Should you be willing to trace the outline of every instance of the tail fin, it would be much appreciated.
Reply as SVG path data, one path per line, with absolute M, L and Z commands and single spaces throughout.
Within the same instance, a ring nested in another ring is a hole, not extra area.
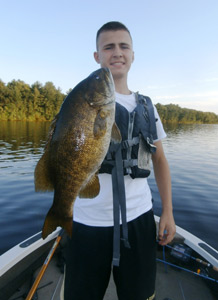
M 54 212 L 54 211 L 51 207 L 45 219 L 42 231 L 42 238 L 44 239 L 50 234 L 54 231 L 55 231 L 58 226 L 62 227 L 71 238 L 72 234 L 72 217 L 69 217 L 65 218 Z

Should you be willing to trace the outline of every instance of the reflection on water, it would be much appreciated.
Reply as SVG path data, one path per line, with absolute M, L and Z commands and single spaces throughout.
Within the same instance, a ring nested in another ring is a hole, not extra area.
M 1 122 L 0 131 L 0 183 L 1 187 L 0 202 L 1 207 L 0 214 L 0 225 L 2 229 L 0 235 L 1 240 L 0 249 L 0 253 L 2 253 L 14 245 L 36 232 L 41 230 L 44 211 L 44 207 L 48 206 L 52 198 L 51 194 L 40 195 L 35 193 L 34 188 L 34 180 L 33 176 L 35 165 L 43 150 L 49 126 L 49 122 Z
M 167 158 L 171 169 L 175 219 L 177 224 L 192 232 L 209 243 L 218 250 L 217 228 L 218 222 L 218 162 L 217 158 L 218 148 L 218 125 L 180 125 L 177 126 L 173 125 L 164 126 L 168 136 L 163 142 Z M 0 183 L 1 187 L 0 202 L 1 207 L 0 214 L 0 223 L 1 229 L 0 238 L 1 242 L 0 247 L 0 253 L 2 253 L 25 238 L 34 233 L 40 231 L 46 214 L 52 202 L 53 197 L 53 193 L 47 193 L 39 194 L 34 192 L 34 169 L 37 162 L 43 151 L 49 127 L 49 122 L 1 122 L 0 131 Z M 152 174 L 149 180 L 155 201 L 154 208 L 156 214 L 160 214 L 161 209 L 160 201 L 154 179 Z
M 7 155 L 13 155 L 14 151 L 20 150 L 19 152 L 26 149 L 30 151 L 32 150 L 36 150 L 44 144 L 46 138 L 50 123 L 48 122 L 19 122 L 21 121 L 13 122 L 1 121 L 0 132 L 0 141 L 1 151 L 7 151 Z M 5 145 L 6 149 L 2 149 Z

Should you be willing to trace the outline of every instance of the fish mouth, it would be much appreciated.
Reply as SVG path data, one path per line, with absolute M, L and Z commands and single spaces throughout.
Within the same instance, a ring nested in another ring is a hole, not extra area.
M 115 85 L 113 77 L 111 72 L 109 68 L 103 68 L 107 71 L 106 72 L 105 76 L 107 77 L 107 81 L 110 86 L 112 86 L 112 91 L 113 89 L 112 94 L 112 96 L 115 92 Z
M 111 72 L 109 68 L 102 68 L 96 71 L 91 74 L 92 76 L 94 75 L 97 80 L 100 79 L 105 82 L 106 88 L 103 90 L 100 89 L 95 91 L 98 94 L 99 102 L 96 98 L 93 102 L 91 99 L 88 100 L 89 104 L 93 107 L 111 105 L 109 104 L 115 103 L 115 87 L 113 77 Z M 106 102 L 105 99 L 105 98 L 107 98 Z
M 101 69 L 104 71 L 104 76 L 107 82 L 110 84 L 111 81 L 114 86 L 114 82 L 112 74 L 109 68 L 105 67 Z

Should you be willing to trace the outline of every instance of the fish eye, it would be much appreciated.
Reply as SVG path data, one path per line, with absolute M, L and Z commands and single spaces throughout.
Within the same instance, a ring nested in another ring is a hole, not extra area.
M 96 80 L 100 79 L 100 77 L 98 76 L 96 76 Z

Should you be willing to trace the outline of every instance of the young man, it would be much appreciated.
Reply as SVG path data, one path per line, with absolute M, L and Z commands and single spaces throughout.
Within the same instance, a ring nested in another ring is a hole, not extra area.
M 75 202 L 73 236 L 69 243 L 66 268 L 64 300 L 102 300 L 104 296 L 110 277 L 113 258 L 113 249 L 114 245 L 113 238 L 115 228 L 113 214 L 114 210 L 113 199 L 116 195 L 111 173 L 103 170 L 99 175 L 100 183 L 100 193 L 95 199 L 79 199 Z M 125 185 L 126 214 L 128 230 L 128 240 L 130 247 L 124 245 L 121 237 L 120 246 L 120 261 L 113 268 L 113 274 L 119 300 L 139 300 L 154 299 L 155 291 L 156 259 L 155 255 L 156 249 L 156 231 L 152 208 L 152 197 L 145 173 L 138 174 L 138 168 L 136 164 L 136 173 L 133 177 L 134 169 L 130 166 L 122 177 Z M 109 68 L 114 79 L 116 94 L 116 121 L 121 133 L 125 135 L 125 126 L 122 127 L 122 122 L 129 124 L 132 115 L 134 119 L 132 127 L 133 132 L 142 119 L 139 106 L 144 110 L 144 106 L 137 105 L 138 96 L 129 89 L 127 81 L 128 73 L 134 58 L 132 40 L 129 30 L 122 24 L 118 22 L 109 22 L 101 27 L 97 34 L 97 50 L 94 54 L 94 58 L 100 66 Z M 161 245 L 165 245 L 173 239 L 175 232 L 175 226 L 172 209 L 171 184 L 170 172 L 164 153 L 161 141 L 166 135 L 156 110 L 154 107 L 157 135 L 153 142 L 152 149 L 156 147 L 156 151 L 151 151 L 154 172 L 162 203 L 162 214 L 160 220 L 158 239 Z

